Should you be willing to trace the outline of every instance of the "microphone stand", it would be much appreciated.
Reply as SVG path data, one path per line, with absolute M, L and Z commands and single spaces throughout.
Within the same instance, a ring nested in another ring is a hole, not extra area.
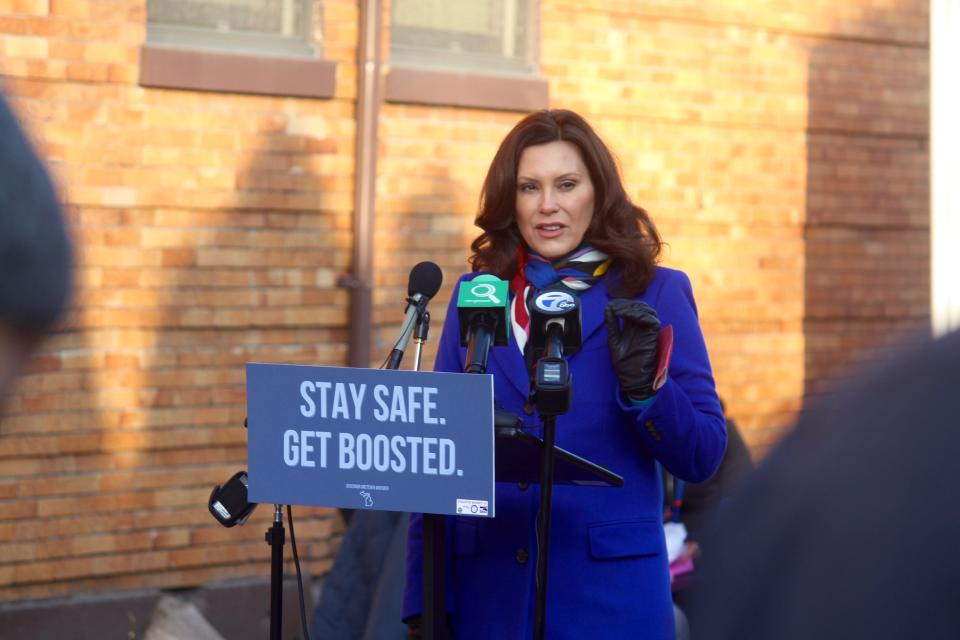
M 243 525 L 257 505 L 248 501 L 247 488 L 247 471 L 239 471 L 223 486 L 217 485 L 211 493 L 208 504 L 209 511 L 222 526 L 229 527 Z M 270 609 L 270 640 L 282 640 L 283 586 L 283 548 L 285 541 L 285 531 L 283 525 L 282 504 L 275 504 L 274 520 L 271 527 L 265 532 L 265 540 L 271 548 Z M 243 426 L 247 428 L 247 418 Z
M 422 624 L 423 637 L 427 640 L 447 640 L 449 636 L 445 619 L 445 530 L 445 517 L 434 514 L 423 514 L 422 582 L 424 605 Z M 429 333 L 430 313 L 423 308 L 418 314 L 414 338 L 416 345 L 414 365 L 416 371 L 420 371 L 422 349 Z
M 536 379 L 534 387 L 537 410 L 542 417 L 544 433 L 544 441 L 540 483 L 540 506 L 537 516 L 537 536 L 536 597 L 534 623 L 534 639 L 543 640 L 545 631 L 547 583 L 553 483 L 556 418 L 569 410 L 572 390 L 571 378 L 567 364 L 563 357 L 563 327 L 561 323 L 548 322 L 545 356 L 538 360 Z
M 444 517 L 433 514 L 423 514 L 423 539 L 422 544 L 423 566 L 422 586 L 424 602 L 422 624 L 423 637 L 427 640 L 447 640 L 446 626 L 443 622 L 445 583 L 444 562 Z M 412 333 L 416 344 L 414 370 L 419 371 L 421 366 L 422 348 L 429 334 L 430 314 L 426 309 L 428 299 L 416 300 L 408 297 L 408 303 L 415 306 L 416 312 L 414 328 L 405 326 L 385 368 L 394 370 L 398 369 L 408 340 Z
M 418 315 L 416 327 L 414 334 L 414 339 L 416 346 L 415 352 L 414 371 L 420 371 L 423 346 L 427 339 L 429 330 L 430 316 L 429 312 L 424 309 Z
M 276 503 L 273 524 L 267 531 L 265 535 L 266 542 L 271 546 L 271 571 L 270 594 L 270 640 L 282 640 L 283 579 L 283 547 L 285 540 L 285 533 L 282 522 L 283 518 L 282 511 L 282 505 Z
M 426 307 L 430 299 L 418 293 L 407 298 L 408 308 L 400 336 L 389 356 L 387 363 L 384 368 L 394 370 L 398 369 L 415 326 L 417 331 L 428 331 L 423 328 L 423 317 L 427 313 L 427 325 L 430 317 L 426 311 Z M 419 362 L 417 368 L 419 371 Z

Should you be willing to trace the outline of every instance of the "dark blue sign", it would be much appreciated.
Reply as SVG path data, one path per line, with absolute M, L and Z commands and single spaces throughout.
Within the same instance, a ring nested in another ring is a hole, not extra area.
M 492 376 L 484 375 L 247 363 L 249 501 L 260 503 L 292 504 L 492 517 L 494 513 L 494 445 Z

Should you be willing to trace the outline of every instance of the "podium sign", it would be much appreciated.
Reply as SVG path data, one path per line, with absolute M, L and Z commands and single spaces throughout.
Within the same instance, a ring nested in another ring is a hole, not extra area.
M 494 462 L 493 383 L 490 375 L 247 363 L 249 501 L 260 503 L 291 504 L 494 517 Z

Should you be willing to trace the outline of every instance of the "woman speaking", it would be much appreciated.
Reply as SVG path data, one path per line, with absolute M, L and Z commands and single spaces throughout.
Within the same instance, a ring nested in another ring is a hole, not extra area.
M 496 349 L 487 371 L 493 374 L 495 403 L 521 417 L 524 429 L 541 436 L 542 420 L 528 402 L 531 358 L 528 346 L 531 300 L 539 290 L 560 284 L 579 295 L 582 309 L 582 348 L 568 359 L 573 382 L 571 410 L 557 419 L 555 444 L 624 476 L 623 489 L 559 485 L 554 488 L 545 637 L 552 639 L 673 639 L 674 632 L 667 557 L 662 525 L 662 492 L 657 462 L 678 478 L 697 483 L 708 478 L 720 463 L 726 440 L 724 422 L 689 280 L 683 272 L 656 266 L 662 243 L 650 216 L 628 198 L 610 151 L 582 117 L 564 109 L 528 114 L 503 140 L 486 175 L 476 223 L 483 232 L 472 242 L 471 273 L 462 276 L 457 286 L 483 272 L 510 281 L 511 344 Z M 531 638 L 534 626 L 538 493 L 535 487 L 501 482 L 496 484 L 496 518 L 447 517 L 447 611 L 456 640 Z M 413 515 L 410 526 L 403 616 L 416 636 L 422 605 L 422 517 Z M 465 352 L 459 343 L 455 288 L 434 364 L 437 371 L 463 372 Z M 667 377 L 662 376 L 658 334 L 672 325 L 673 347 Z

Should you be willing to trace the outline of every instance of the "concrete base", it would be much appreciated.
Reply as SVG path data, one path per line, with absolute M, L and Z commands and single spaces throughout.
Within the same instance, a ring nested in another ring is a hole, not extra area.
M 28 602 L 0 603 L 0 634 L 3 638 L 39 640 L 101 640 L 105 638 L 144 638 L 161 596 L 173 596 L 194 606 L 193 616 L 198 611 L 222 637 L 231 640 L 265 640 L 269 638 L 270 580 L 257 578 L 218 583 L 195 589 L 170 592 L 158 590 L 131 591 Z M 284 583 L 283 640 L 302 640 L 298 590 L 295 578 L 287 578 Z M 309 624 L 320 589 L 306 574 L 304 580 L 305 613 Z
M 173 596 L 165 595 L 160 598 L 152 616 L 150 624 L 145 634 L 144 640 L 224 640 L 223 636 L 216 631 L 193 604 Z

